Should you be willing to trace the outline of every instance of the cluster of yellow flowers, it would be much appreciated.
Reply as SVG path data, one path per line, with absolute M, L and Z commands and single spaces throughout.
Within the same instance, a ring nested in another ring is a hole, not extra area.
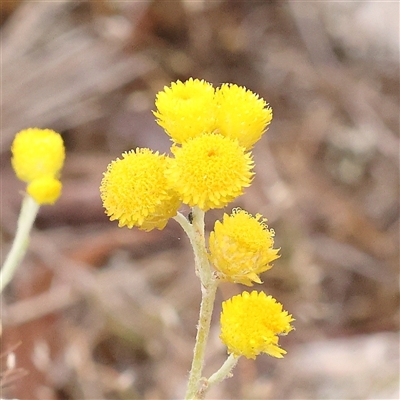
M 58 178 L 64 162 L 65 156 L 65 150 L 63 141 L 60 135 L 54 131 L 49 129 L 29 128 L 18 132 L 11 146 L 12 156 L 12 165 L 17 176 L 21 180 L 27 183 L 27 193 L 39 204 L 53 204 L 57 200 L 61 193 L 62 184 Z
M 0 294 L 12 279 L 19 264 L 25 253 L 31 229 L 41 205 L 54 203 L 60 197 L 62 186 L 59 177 L 65 158 L 65 150 L 62 136 L 51 129 L 28 128 L 23 130 L 16 134 L 11 147 L 12 156 L 11 161 L 12 166 L 18 178 L 27 183 L 26 190 L 18 220 L 16 233 L 11 247 L 0 271 Z
M 233 209 L 230 215 L 224 214 L 222 221 L 217 221 L 206 245 L 204 230 L 204 213 L 211 209 L 225 207 L 243 193 L 254 179 L 252 148 L 266 130 L 272 119 L 272 110 L 262 98 L 243 87 L 232 84 L 223 84 L 217 88 L 204 80 L 190 79 L 185 82 L 172 83 L 157 95 L 155 116 L 157 121 L 171 139 L 171 157 L 145 148 L 128 151 L 109 164 L 101 182 L 100 193 L 106 213 L 113 220 L 118 220 L 119 226 L 136 227 L 143 230 L 163 229 L 171 217 L 179 222 L 189 237 L 195 254 L 196 270 L 202 285 L 202 301 L 192 367 L 189 378 L 186 399 L 205 398 L 199 387 L 204 361 L 204 351 L 209 331 L 215 295 L 219 282 L 226 281 L 251 286 L 255 283 L 261 283 L 260 274 L 270 269 L 273 261 L 280 257 L 279 250 L 274 248 L 274 231 L 267 226 L 267 220 L 259 214 L 253 215 L 239 208 Z M 62 186 L 59 177 L 65 156 L 63 140 L 59 134 L 49 129 L 28 128 L 17 133 L 12 145 L 12 165 L 18 178 L 27 183 L 27 195 L 24 200 L 13 245 L 0 274 L 0 293 L 12 278 L 16 268 L 24 253 L 26 241 L 40 205 L 54 203 L 60 195 Z M 262 352 L 280 358 L 287 352 L 279 346 L 279 336 L 293 331 L 293 318 L 276 300 L 262 292 L 244 292 L 222 303 L 220 337 L 230 354 L 222 367 L 210 377 L 205 388 L 227 377 L 241 355 L 253 359 Z M 178 211 L 182 204 L 192 207 L 193 219 L 189 220 Z
M 123 154 L 123 160 L 118 159 L 110 164 L 101 185 L 101 195 L 105 209 L 110 218 L 119 220 L 119 226 L 138 227 L 145 230 L 164 228 L 169 218 L 174 216 L 182 203 L 192 206 L 197 206 L 204 211 L 214 208 L 222 208 L 243 193 L 244 188 L 250 185 L 253 175 L 252 169 L 254 164 L 250 150 L 254 144 L 261 136 L 272 119 L 272 111 L 261 98 L 244 88 L 227 84 L 215 90 L 211 84 L 204 81 L 190 79 L 184 83 L 179 81 L 157 94 L 155 115 L 159 124 L 171 138 L 173 143 L 171 150 L 173 158 L 155 153 L 148 149 L 137 149 Z
M 158 123 L 172 139 L 171 152 L 173 156 L 161 155 L 148 149 L 137 149 L 124 153 L 121 158 L 110 163 L 101 183 L 100 191 L 104 207 L 111 220 L 118 220 L 119 226 L 136 227 L 144 230 L 163 229 L 170 218 L 176 216 L 182 203 L 205 211 L 226 206 L 240 195 L 252 183 L 254 162 L 251 149 L 264 133 L 272 119 L 272 110 L 262 98 L 243 87 L 232 84 L 224 84 L 216 89 L 210 83 L 195 78 L 184 82 L 178 81 L 157 94 L 155 115 Z M 244 210 L 234 209 L 230 215 L 225 214 L 222 222 L 218 221 L 210 235 L 207 255 L 215 270 L 214 275 L 216 279 L 252 286 L 254 282 L 261 283 L 259 275 L 272 267 L 271 262 L 279 257 L 279 249 L 274 249 L 274 232 L 267 227 L 265 219 L 260 215 L 253 216 Z M 290 332 L 293 319 L 276 300 L 262 292 L 252 291 L 236 296 L 223 303 L 221 318 L 221 339 L 227 345 L 228 351 L 236 357 L 243 355 L 249 359 L 263 352 L 279 358 L 286 352 L 278 346 L 278 336 Z

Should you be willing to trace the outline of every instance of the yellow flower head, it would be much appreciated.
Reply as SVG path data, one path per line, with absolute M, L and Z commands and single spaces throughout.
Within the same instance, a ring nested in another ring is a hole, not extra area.
M 278 253 L 280 249 L 273 249 L 274 239 L 274 231 L 268 229 L 265 219 L 259 214 L 254 217 L 246 211 L 239 209 L 234 209 L 231 215 L 224 214 L 223 222 L 217 221 L 215 224 L 214 231 L 210 233 L 209 243 L 210 255 L 210 259 L 222 279 L 236 283 L 241 283 L 248 286 L 252 286 L 253 282 L 262 283 L 258 275 L 272 268 L 271 262 L 279 257 Z
M 165 87 L 164 91 L 158 92 L 155 104 L 157 109 L 154 113 L 158 124 L 165 129 L 166 133 L 170 136 L 175 143 L 180 144 L 191 138 L 212 130 L 214 126 L 215 114 L 216 109 L 214 99 L 214 89 L 212 84 L 201 80 L 191 78 L 183 83 L 179 81 L 172 83 L 170 87 Z
M 57 178 L 62 167 L 65 157 L 65 149 L 61 135 L 49 129 L 30 128 L 20 131 L 16 136 L 11 146 L 12 156 L 12 165 L 18 178 L 23 181 L 30 182 L 38 178 L 52 176 Z
M 203 134 L 182 144 L 182 148 L 174 145 L 171 149 L 175 156 L 170 163 L 166 173 L 169 183 L 179 194 L 183 203 L 193 206 L 197 206 L 204 211 L 214 208 L 222 208 L 243 193 L 244 188 L 249 186 L 254 174 L 251 170 L 253 166 L 253 161 L 250 153 L 246 153 L 244 149 L 234 140 L 229 139 L 217 134 Z
M 62 186 L 61 182 L 57 179 L 51 176 L 45 176 L 34 180 L 29 183 L 27 187 L 27 192 L 39 205 L 48 204 L 54 204 L 59 197 L 61 193 Z
M 168 160 L 166 156 L 153 153 L 148 149 L 138 149 L 122 154 L 123 159 L 117 159 L 109 164 L 102 180 L 100 188 L 101 196 L 107 214 L 111 220 L 119 220 L 119 227 L 126 226 L 130 228 L 136 226 L 143 230 L 149 231 L 155 228 L 160 229 L 164 228 L 169 218 L 175 216 L 180 205 L 180 201 L 175 192 L 168 188 L 164 172 Z
M 285 335 L 294 329 L 290 323 L 294 320 L 290 314 L 282 309 L 282 305 L 270 296 L 268 296 L 263 292 L 252 291 L 251 293 L 247 292 L 237 295 L 222 303 L 221 321 L 221 339 L 228 349 L 228 353 L 237 357 L 242 356 L 253 359 L 261 353 L 266 353 L 274 357 L 282 358 L 286 351 L 279 347 L 278 342 L 279 338 L 278 335 Z
M 215 99 L 218 109 L 217 114 L 216 131 L 229 138 L 237 139 L 242 146 L 249 150 L 261 137 L 272 120 L 272 110 L 264 100 L 257 95 L 243 87 L 240 87 L 234 84 L 224 84 L 216 90 Z

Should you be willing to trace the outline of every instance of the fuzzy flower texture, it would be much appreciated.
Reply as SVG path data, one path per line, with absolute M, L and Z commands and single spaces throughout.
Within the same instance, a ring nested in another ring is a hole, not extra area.
M 245 292 L 230 299 L 222 303 L 221 322 L 221 333 L 220 338 L 225 343 L 228 348 L 228 352 L 236 357 L 243 356 L 250 359 L 254 359 L 261 353 L 265 353 L 278 358 L 282 358 L 286 351 L 280 347 L 278 343 L 279 339 L 278 335 L 285 335 L 294 329 L 290 324 L 293 320 L 292 316 L 282 309 L 282 305 L 270 296 L 268 296 L 263 292 L 252 291 L 251 293 Z
M 271 262 L 280 257 L 278 254 L 279 249 L 273 249 L 274 239 L 274 231 L 268 229 L 265 218 L 258 214 L 254 217 L 244 210 L 238 208 L 233 210 L 231 215 L 224 214 L 223 222 L 217 221 L 209 237 L 210 260 L 218 272 L 220 279 L 236 283 L 241 283 L 248 286 L 252 286 L 253 282 L 262 283 L 258 275 L 272 268 Z
M 63 141 L 60 134 L 50 129 L 29 128 L 18 132 L 11 146 L 12 156 L 12 166 L 18 178 L 27 183 L 27 193 L 39 204 L 53 204 L 57 200 L 61 193 L 62 185 L 59 180 L 59 176 L 65 159 L 65 150 Z
M 216 89 L 208 82 L 192 78 L 185 82 L 177 81 L 157 94 L 155 116 L 159 125 L 163 127 L 172 140 L 171 157 L 152 152 L 148 149 L 138 149 L 124 154 L 122 159 L 117 159 L 109 165 L 101 183 L 101 196 L 106 212 L 110 219 L 119 221 L 119 226 L 136 227 L 144 230 L 163 229 L 169 218 L 175 216 L 181 204 L 198 207 L 204 211 L 224 207 L 243 193 L 245 188 L 250 185 L 254 175 L 253 169 L 254 165 L 251 149 L 266 130 L 272 118 L 272 110 L 262 98 L 243 87 L 231 84 L 224 84 Z
M 180 205 L 180 201 L 176 193 L 168 187 L 165 175 L 165 170 L 169 161 L 166 156 L 155 153 L 148 149 L 138 149 L 122 154 L 123 159 L 118 159 L 110 163 L 104 176 L 100 189 L 103 204 L 111 220 L 119 220 L 119 227 L 126 226 L 130 228 L 137 226 L 144 231 L 149 231 L 155 228 L 163 229 L 170 218 L 175 216 Z

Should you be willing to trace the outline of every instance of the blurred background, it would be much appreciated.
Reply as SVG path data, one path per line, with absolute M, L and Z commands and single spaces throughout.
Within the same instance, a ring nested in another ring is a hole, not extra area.
M 94 0 L 41 2 L 1 1 L 1 254 L 3 261 L 13 239 L 24 187 L 11 170 L 9 148 L 16 132 L 27 127 L 51 128 L 62 133 L 68 154 L 62 176 L 63 193 L 57 204 L 41 208 L 27 255 L 1 300 L 2 337 L 1 376 L 3 398 L 62 400 L 109 399 L 182 399 L 191 360 L 201 291 L 194 271 L 191 247 L 179 225 L 172 220 L 163 231 L 144 232 L 119 228 L 105 216 L 99 196 L 99 185 L 108 162 L 136 146 L 167 152 L 171 144 L 151 114 L 156 93 L 177 79 L 201 78 L 218 86 L 225 81 L 243 85 L 264 98 L 274 109 L 274 121 L 254 150 L 256 177 L 251 187 L 233 205 L 267 217 L 283 256 L 262 277 L 264 284 L 253 287 L 275 296 L 294 317 L 296 330 L 279 340 L 288 353 L 281 361 L 262 354 L 256 361 L 241 359 L 232 377 L 210 391 L 208 399 L 399 399 L 399 2 L 173 1 L 111 1 Z M 247 288 L 225 283 L 218 292 L 204 375 L 209 376 L 224 362 L 226 350 L 218 338 L 220 302 Z M 222 216 L 224 209 L 207 212 L 207 230 Z

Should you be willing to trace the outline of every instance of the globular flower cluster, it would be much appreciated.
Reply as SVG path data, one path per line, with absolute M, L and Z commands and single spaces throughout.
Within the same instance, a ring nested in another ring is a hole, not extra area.
M 111 220 L 119 220 L 119 227 L 126 226 L 130 228 L 137 226 L 146 231 L 156 228 L 163 229 L 170 218 L 176 214 L 181 203 L 176 193 L 168 187 L 166 178 L 164 173 L 169 160 L 166 156 L 155 153 L 148 149 L 138 149 L 122 154 L 123 159 L 118 159 L 110 163 L 102 181 L 100 189 L 103 204 Z
M 221 279 L 250 286 L 255 282 L 262 283 L 258 275 L 272 268 L 271 262 L 278 258 L 279 249 L 273 249 L 274 239 L 274 231 L 267 228 L 266 219 L 263 219 L 259 213 L 254 217 L 246 211 L 239 209 L 234 209 L 231 215 L 224 214 L 222 224 L 219 220 L 215 223 L 214 230 L 210 233 L 209 244 L 211 262 L 219 273 Z
M 11 161 L 14 171 L 19 179 L 27 183 L 27 193 L 39 204 L 53 204 L 60 197 L 62 186 L 59 177 L 65 158 L 65 150 L 63 141 L 60 134 L 50 129 L 28 128 L 17 133 L 11 147 L 12 155 Z
M 222 303 L 221 324 L 221 340 L 226 344 L 229 353 L 237 357 L 242 355 L 248 358 L 253 359 L 261 353 L 266 353 L 274 357 L 282 358 L 286 351 L 278 346 L 279 339 L 278 335 L 284 335 L 293 330 L 291 323 L 294 320 L 288 312 L 283 310 L 282 305 L 270 296 L 268 296 L 263 292 L 252 291 L 251 293 L 247 292 L 237 295 Z
M 214 101 L 215 91 L 211 84 L 202 80 L 194 79 L 190 79 L 184 83 L 179 81 L 171 83 L 171 87 L 165 87 L 164 90 L 157 94 L 155 103 L 157 111 L 153 112 L 159 124 L 176 144 L 181 144 L 191 138 L 197 137 L 205 132 L 211 132 L 214 130 L 216 114 L 216 106 Z
M 237 139 L 241 145 L 247 149 L 251 149 L 255 143 L 259 140 L 272 120 L 272 110 L 263 99 L 259 98 L 259 96 L 244 88 L 233 84 L 223 84 L 216 92 L 215 101 L 217 105 L 216 130 L 223 135 L 232 139 Z
M 228 139 L 220 134 L 204 133 L 203 135 L 189 139 L 181 146 L 173 146 L 171 150 L 175 157 L 166 171 L 166 175 L 169 183 L 179 194 L 183 202 L 191 206 L 196 206 L 205 211 L 214 208 L 219 208 L 228 204 L 242 193 L 244 188 L 250 186 L 251 181 L 254 174 L 251 170 L 254 164 L 250 153 L 245 152 L 243 148 L 236 141 Z

